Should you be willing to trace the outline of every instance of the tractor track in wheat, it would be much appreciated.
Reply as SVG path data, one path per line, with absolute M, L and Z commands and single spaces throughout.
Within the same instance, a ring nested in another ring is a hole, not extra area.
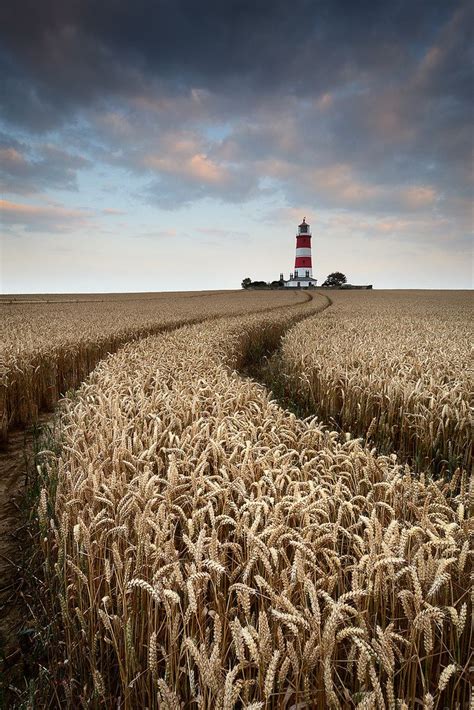
M 16 678 L 29 672 L 29 655 L 28 637 L 23 644 L 21 635 L 30 624 L 32 614 L 28 597 L 30 593 L 25 575 L 25 565 L 30 564 L 31 532 L 28 525 L 29 514 L 27 496 L 29 477 L 34 474 L 35 462 L 35 443 L 39 432 L 54 421 L 55 413 L 49 408 L 39 412 L 32 425 L 14 428 L 8 431 L 8 440 L 0 450 L 0 705 L 2 698 L 2 689 L 12 688 Z M 157 327 L 155 332 L 133 337 L 107 352 L 99 359 L 95 361 L 91 370 L 102 361 L 128 344 L 153 335 L 163 335 L 181 327 L 184 323 L 173 323 Z M 229 317 L 225 314 L 192 318 L 185 325 L 197 325 Z M 231 315 L 236 317 L 246 314 L 267 314 L 290 306 L 285 304 Z M 296 308 L 313 300 L 313 294 L 306 292 L 297 296 L 304 296 L 289 308 Z M 299 315 L 299 319 L 315 314 L 310 309 L 307 314 Z M 332 301 L 326 296 L 319 295 L 326 300 L 326 308 Z

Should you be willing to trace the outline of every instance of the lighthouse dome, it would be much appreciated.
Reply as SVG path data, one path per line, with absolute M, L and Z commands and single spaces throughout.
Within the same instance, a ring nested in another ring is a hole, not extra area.
M 302 223 L 299 225 L 298 226 L 298 230 L 299 234 L 304 234 L 309 233 L 309 225 L 306 221 L 304 216 Z

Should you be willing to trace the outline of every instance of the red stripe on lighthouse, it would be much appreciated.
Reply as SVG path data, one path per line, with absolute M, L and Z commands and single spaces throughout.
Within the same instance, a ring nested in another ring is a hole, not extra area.
M 310 248 L 311 246 L 311 237 L 307 235 L 299 235 L 297 236 L 297 240 L 296 247 L 299 248 Z
M 312 267 L 312 261 L 311 257 L 296 257 L 295 262 L 295 268 L 307 267 L 310 268 Z

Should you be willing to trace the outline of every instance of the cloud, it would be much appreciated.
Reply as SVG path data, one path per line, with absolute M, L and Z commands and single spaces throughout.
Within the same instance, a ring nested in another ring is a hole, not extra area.
M 167 241 L 170 240 L 174 240 L 178 235 L 178 231 L 173 228 L 171 229 L 160 229 L 139 233 L 135 237 L 139 238 L 155 240 L 159 240 L 163 239 Z M 188 235 L 180 231 L 180 238 L 188 238 Z
M 197 153 L 184 157 L 184 159 L 178 162 L 172 152 L 168 152 L 167 156 L 145 156 L 144 161 L 144 166 L 161 174 L 179 175 L 186 179 L 211 185 L 226 181 L 228 178 L 228 174 L 224 168 L 211 159 L 204 153 Z
M 106 215 L 113 216 L 124 215 L 127 213 L 124 211 L 119 209 L 113 208 L 104 208 L 103 210 L 102 208 L 102 213 Z
M 436 192 L 431 186 L 417 185 L 418 186 L 413 186 L 401 191 L 401 200 L 410 208 L 417 209 L 433 205 L 437 198 Z
M 162 129 L 152 133 L 148 138 L 148 143 L 133 139 L 128 145 L 123 145 L 122 153 L 115 163 L 149 179 L 148 185 L 142 192 L 142 196 L 146 201 L 167 209 L 177 209 L 198 200 L 209 198 L 230 202 L 238 202 L 247 200 L 259 194 L 259 175 L 249 173 L 248 165 L 224 159 L 214 143 L 203 134 L 196 131 L 177 131 L 164 125 Z
M 394 3 L 296 0 L 289 6 L 285 0 L 263 0 L 259 3 L 180 0 L 94 3 L 90 0 L 68 3 L 45 0 L 40 9 L 28 0 L 19 0 L 15 6 L 0 9 L 0 35 L 3 39 L 0 99 L 7 137 L 1 145 L 2 191 L 24 195 L 51 189 L 76 189 L 78 174 L 98 162 L 108 169 L 123 170 L 132 193 L 151 205 L 173 210 L 206 199 L 235 205 L 270 196 L 286 205 L 307 205 L 314 210 L 329 209 L 405 217 L 416 213 L 429 221 L 441 216 L 459 230 L 468 227 L 472 172 L 469 156 L 472 145 L 469 29 L 473 10 L 467 1 L 454 7 L 440 0 Z
M 153 93 L 152 85 L 171 88 L 177 93 L 192 91 L 197 105 L 209 91 L 235 95 L 237 104 L 251 97 L 290 93 L 301 98 L 324 96 L 372 71 L 374 67 L 382 74 L 404 60 L 406 45 L 417 46 L 433 34 L 433 28 L 449 21 L 449 8 L 440 0 L 390 4 L 369 0 L 355 4 L 349 0 L 334 2 L 296 0 L 289 6 L 286 0 L 263 0 L 254 4 L 243 2 L 223 3 L 218 0 L 197 3 L 193 0 L 120 2 L 111 1 L 98 4 L 90 0 L 71 3 L 43 0 L 40 11 L 30 0 L 18 0 L 15 6 L 4 5 L 0 15 L 0 32 L 4 48 L 2 53 L 4 94 L 3 109 L 7 119 L 40 131 L 59 124 L 78 109 L 111 96 L 124 98 Z
M 309 186 L 311 190 L 323 195 L 326 197 L 326 201 L 351 206 L 361 204 L 365 204 L 369 201 L 373 201 L 381 194 L 382 190 L 379 186 L 367 183 L 357 178 L 351 166 L 346 164 L 336 164 L 312 170 L 308 175 Z
M 327 110 L 333 106 L 334 102 L 334 97 L 331 93 L 327 92 L 317 98 L 315 103 L 316 107 L 322 111 Z
M 29 232 L 73 232 L 79 229 L 93 227 L 90 213 L 83 210 L 71 209 L 55 205 L 47 205 L 49 206 L 22 204 L 0 199 L 0 217 L 2 224 L 8 228 L 19 228 Z
M 0 134 L 0 190 L 4 193 L 8 193 L 26 195 L 52 188 L 70 190 L 77 190 L 77 174 L 79 170 L 89 167 L 92 163 L 81 155 L 73 154 L 48 143 L 40 143 L 33 146 L 15 139 L 5 134 Z

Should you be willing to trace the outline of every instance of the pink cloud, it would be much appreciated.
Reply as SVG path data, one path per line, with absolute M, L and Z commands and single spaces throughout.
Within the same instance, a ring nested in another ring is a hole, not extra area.
M 355 176 L 352 167 L 347 164 L 337 164 L 323 168 L 319 168 L 310 173 L 309 178 L 310 183 L 321 192 L 337 198 L 343 203 L 356 204 L 362 203 L 381 194 L 381 188 L 377 186 L 366 183 Z
M 212 185 L 224 182 L 229 178 L 228 170 L 220 163 L 209 157 L 203 148 L 203 143 L 193 134 L 184 133 L 180 134 L 169 134 L 163 138 L 160 153 L 143 156 L 143 165 L 156 171 L 188 178 L 195 181 Z
M 420 185 L 415 185 L 406 189 L 402 189 L 400 195 L 402 203 L 412 209 L 416 209 L 430 206 L 434 204 L 437 198 L 437 194 L 434 188 L 430 186 Z
M 190 174 L 194 177 L 196 177 L 206 182 L 214 183 L 224 179 L 225 177 L 225 170 L 220 166 L 209 158 L 206 154 L 200 153 L 194 155 L 189 161 L 188 166 Z
M 14 148 L 0 148 L 0 164 L 3 164 L 5 166 L 15 167 L 26 164 L 25 158 L 23 156 L 19 151 Z
M 467 3 L 457 9 L 450 20 L 438 35 L 435 42 L 426 52 L 420 62 L 418 68 L 413 77 L 413 86 L 418 87 L 435 77 L 451 54 L 457 52 L 461 25 L 472 26 L 471 5 Z
M 317 99 L 316 104 L 317 108 L 321 110 L 326 110 L 332 107 L 334 102 L 334 96 L 330 93 L 324 93 Z
M 122 210 L 113 208 L 105 208 L 102 210 L 103 214 L 110 215 L 122 215 L 126 214 L 126 212 Z
M 27 231 L 36 231 L 45 232 L 49 231 L 60 232 L 69 232 L 81 228 L 93 226 L 88 212 L 81 210 L 67 208 L 60 206 L 42 206 L 16 203 L 0 199 L 0 212 L 2 221 L 6 226 L 23 228 Z

